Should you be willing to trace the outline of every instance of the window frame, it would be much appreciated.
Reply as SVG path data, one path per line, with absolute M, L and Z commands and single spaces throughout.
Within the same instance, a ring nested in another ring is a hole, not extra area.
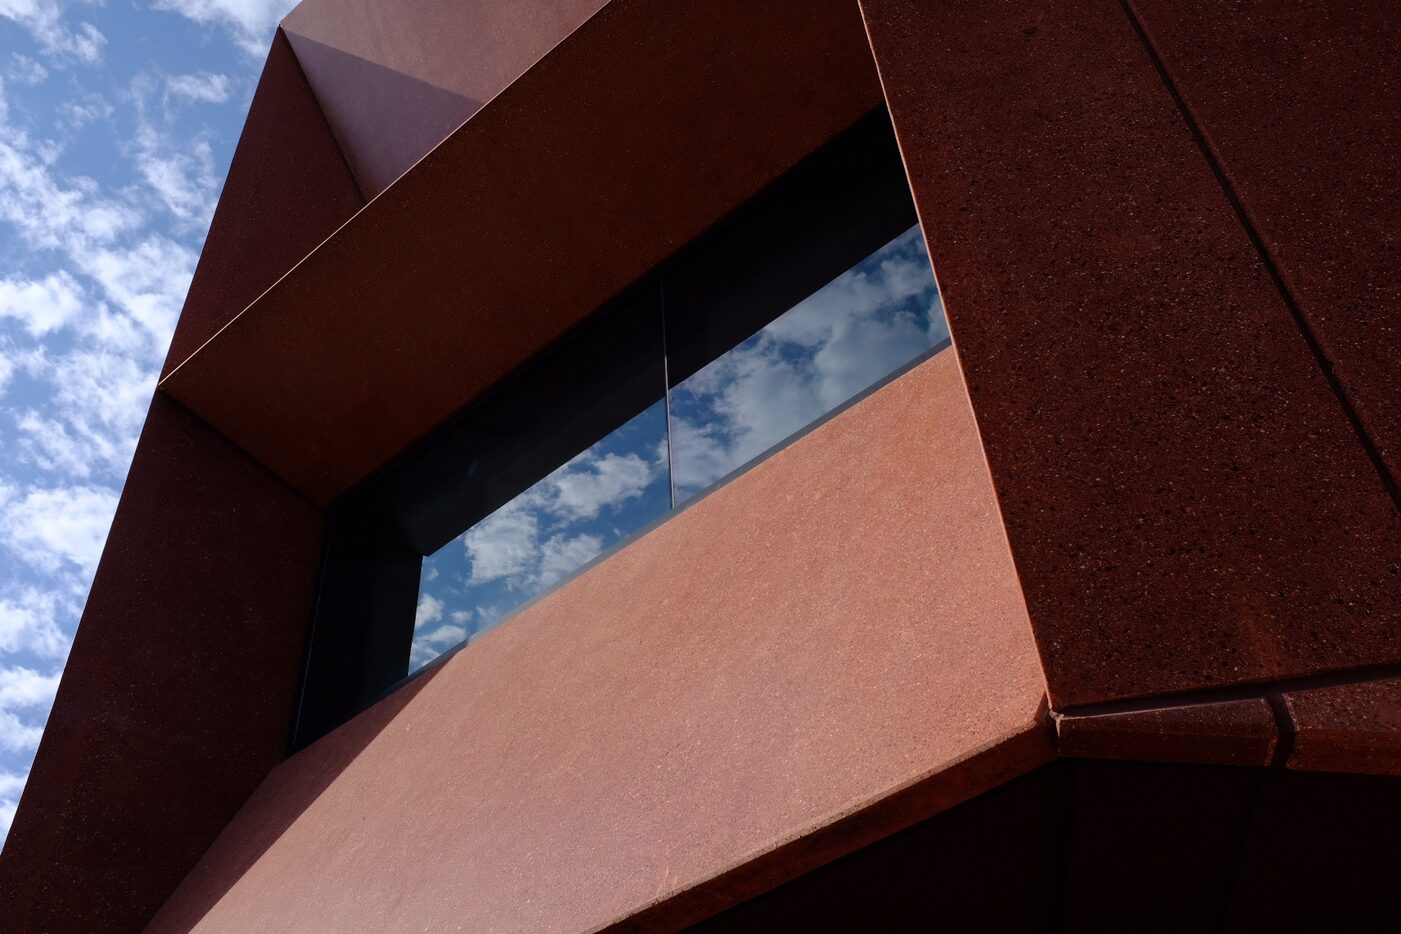
M 639 412 L 603 414 L 589 429 L 520 456 L 535 464 L 504 487 L 467 512 L 477 518 L 450 535 L 441 530 L 461 522 L 436 517 L 425 503 L 451 501 L 466 459 L 471 460 L 474 424 L 494 408 L 523 412 L 529 401 L 566 393 L 639 400 L 648 381 L 658 388 L 654 403 L 708 363 L 722 356 L 849 267 L 853 251 L 868 255 L 919 222 L 885 106 L 880 106 L 817 151 L 472 402 L 382 470 L 336 500 L 331 507 L 326 546 L 290 749 L 300 749 L 467 646 L 466 641 L 407 675 L 423 559 Z M 671 509 L 627 535 L 580 568 L 506 614 L 512 617 L 950 345 L 947 340 L 926 350 L 678 505 L 673 490 Z M 847 228 L 845 237 L 830 235 L 833 228 Z

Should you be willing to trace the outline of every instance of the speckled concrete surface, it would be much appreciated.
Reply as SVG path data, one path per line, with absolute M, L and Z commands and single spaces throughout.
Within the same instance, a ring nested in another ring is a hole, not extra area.
M 721 1 L 699 5 L 649 0 L 614 0 L 495 99 L 164 381 L 168 390 L 314 500 L 324 504 L 397 454 L 881 102 L 879 86 L 857 8 L 848 0 Z
M 285 751 L 300 680 L 305 639 L 320 568 L 323 516 L 257 464 L 166 397 L 157 396 L 152 405 L 32 771 L 0 862 L 0 930 L 118 933 L 141 929 Z
M 1282 4 L 1268 0 L 1239 0 L 1201 5 L 1151 0 L 1132 0 L 1147 33 L 1206 136 L 1394 477 L 1401 479 L 1401 193 L 1401 17 L 1390 0 L 1344 0 Z
M 947 353 L 937 356 L 651 532 L 447 661 L 403 708 L 368 728 L 355 721 L 284 763 L 258 792 L 160 915 L 152 931 L 420 930 L 587 931 L 671 897 L 949 769 L 965 797 L 1050 757 L 1049 743 L 1029 762 L 1023 737 L 1039 731 L 1044 685 L 955 360 Z M 341 744 L 365 748 L 329 776 L 324 763 L 343 760 Z M 846 849 L 870 842 L 857 823 L 846 828 Z M 806 869 L 802 853 L 789 850 L 788 872 Z M 980 762 L 983 783 L 958 766 Z
M 1135 761 L 1264 766 L 1271 763 L 1278 740 L 1277 722 L 1267 700 L 1253 699 L 1171 707 L 1123 713 L 1062 717 L 1057 720 L 1058 746 L 1062 755 Z
M 1030 5 L 1001 0 L 935 6 L 913 0 L 863 0 L 871 36 L 999 497 L 1056 709 L 1401 661 L 1401 517 L 1123 9 L 1116 3 L 1043 2 Z
M 298 5 L 283 21 L 283 27 L 365 196 L 373 198 L 603 5 L 607 0 L 533 0 L 526 6 L 501 0 L 434 0 L 394 4 L 361 0 L 316 0 Z
M 168 353 L 163 374 L 172 370 L 222 328 L 358 210 L 364 202 L 284 34 L 276 34 L 237 147 Z
M 1401 679 L 1382 680 L 1292 692 L 1285 697 L 1287 708 L 1294 722 L 1296 732 L 1293 748 L 1287 764 L 1291 769 L 1352 772 L 1384 775 L 1401 775 Z

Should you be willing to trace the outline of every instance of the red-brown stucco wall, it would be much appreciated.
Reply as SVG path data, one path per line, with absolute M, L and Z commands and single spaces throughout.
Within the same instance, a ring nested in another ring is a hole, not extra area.
M 669 520 L 446 661 L 404 700 L 397 695 L 293 757 L 272 775 L 160 914 L 151 931 L 383 930 L 585 931 L 666 902 L 648 921 L 658 929 L 698 919 L 1041 763 L 1052 753 L 1042 711 L 1044 685 L 956 361 L 945 351 Z M 823 828 L 873 805 L 880 810 L 827 836 Z

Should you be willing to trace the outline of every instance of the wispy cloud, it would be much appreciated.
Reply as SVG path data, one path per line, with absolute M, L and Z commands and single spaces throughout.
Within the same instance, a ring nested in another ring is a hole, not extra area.
M 551 586 L 578 569 L 602 552 L 602 537 L 594 534 L 578 534 L 572 535 L 558 534 L 545 541 L 540 550 L 540 559 L 535 586 L 541 588 Z
M 3 839 L 12 822 L 19 797 L 26 783 L 27 777 L 27 772 L 16 773 L 5 770 L 0 770 L 0 841 Z
M 12 56 L 10 64 L 6 72 L 6 77 L 19 84 L 28 85 L 38 85 L 47 79 L 49 72 L 41 63 L 26 55 L 17 53 Z
M 31 751 L 36 748 L 42 735 L 43 720 L 22 718 L 19 711 L 36 709 L 45 712 L 50 708 L 59 682 L 59 672 L 42 673 L 26 667 L 0 667 L 0 747 L 15 751 Z M 13 783 L 13 777 L 7 780 L 0 776 L 0 802 L 7 798 L 5 786 Z
M 0 749 L 16 752 L 30 752 L 37 748 L 43 733 L 43 725 L 25 721 L 16 714 L 0 708 Z
M 464 641 L 469 633 L 463 624 L 444 624 L 435 628 L 430 626 L 416 631 L 412 644 L 410 662 L 411 670 L 420 667 L 438 656 L 448 649 Z
M 0 124 L 0 219 L 13 225 L 33 248 L 60 250 L 76 256 L 91 248 L 112 243 L 120 236 L 139 227 L 144 219 L 135 209 L 104 193 L 93 179 L 80 175 L 63 178 L 54 169 L 43 148 L 32 141 L 26 132 L 12 125 Z
M 229 100 L 233 92 L 233 81 L 228 75 L 205 72 L 191 74 L 171 75 L 166 77 L 166 99 L 182 99 L 186 101 L 208 103 L 222 103 Z
M 605 510 L 614 509 L 639 496 L 662 477 L 662 467 L 633 452 L 622 454 L 587 451 L 568 462 L 526 492 L 469 530 L 461 539 L 471 566 L 470 585 L 502 581 L 513 589 L 537 590 L 552 583 L 601 552 L 601 540 L 597 535 L 570 533 L 572 524 L 597 518 Z
M 8 830 L 77 623 L 175 319 L 180 309 L 247 99 L 275 22 L 292 2 L 166 2 L 161 13 L 144 4 L 114 6 L 91 0 L 0 0 L 0 26 L 9 41 L 0 62 L 0 839 Z M 197 59 L 187 55 L 192 43 L 201 46 Z
M 664 510 L 669 500 L 666 483 L 665 411 L 659 403 L 565 464 L 426 560 L 411 664 L 415 669 L 451 646 L 495 623 L 502 615 L 580 569 L 608 546 Z
M 15 279 L 0 279 L 0 318 L 9 317 L 20 321 L 31 336 L 40 337 L 64 325 L 77 316 L 85 304 L 82 288 L 67 271 L 60 270 L 37 280 Z
M 463 571 L 439 574 L 455 565 L 452 545 L 430 559 L 416 629 L 414 666 L 439 653 L 458 632 L 442 622 L 445 608 L 465 606 L 479 626 L 495 620 L 494 600 L 511 607 L 564 579 L 663 508 L 669 499 L 618 524 L 608 520 L 667 483 L 669 457 L 679 494 L 692 495 L 778 443 L 943 339 L 943 315 L 918 228 L 913 228 L 672 390 L 671 453 L 665 442 L 666 420 L 659 420 L 651 433 L 628 433 L 627 427 L 559 468 L 459 537 Z
M 260 56 L 266 51 L 276 25 L 295 4 L 294 0 L 205 0 L 155 0 L 152 8 L 179 14 L 198 23 L 223 29 L 239 47 L 251 56 Z
M 41 571 L 52 572 L 71 566 L 89 579 L 96 566 L 116 505 L 116 494 L 110 488 L 69 486 L 32 490 L 0 507 L 0 542 L 21 560 Z
M 59 672 L 42 673 L 26 667 L 0 667 L 0 707 L 7 708 L 41 706 L 48 707 L 57 689 L 60 678 Z
M 682 495 L 692 495 L 762 453 L 948 336 L 942 310 L 917 226 L 782 315 L 738 347 L 709 364 L 672 391 L 678 414 L 672 422 L 677 491 Z
M 56 58 L 69 59 L 91 65 L 100 61 L 107 39 L 92 23 L 80 22 L 70 25 L 65 18 L 63 5 L 55 0 L 0 0 L 0 18 L 8 19 L 27 31 L 38 45 L 43 54 Z
M 474 585 L 500 580 L 522 583 L 534 578 L 540 559 L 540 519 L 536 503 L 520 498 L 505 506 L 467 532 L 461 539 L 471 566 L 468 583 Z
M 544 492 L 550 510 L 567 519 L 593 519 L 606 507 L 615 506 L 642 493 L 658 475 L 659 467 L 635 453 L 619 454 L 609 453 L 602 456 L 587 454 L 572 461 L 546 479 Z
M 442 618 L 444 608 L 441 601 L 429 595 L 424 595 L 420 600 L 416 608 L 415 621 L 415 629 L 434 623 Z
M 26 653 L 49 659 L 60 659 L 65 656 L 71 639 L 61 626 L 61 617 L 72 612 L 74 595 L 31 587 L 24 587 L 9 596 L 0 599 L 0 651 L 9 654 Z

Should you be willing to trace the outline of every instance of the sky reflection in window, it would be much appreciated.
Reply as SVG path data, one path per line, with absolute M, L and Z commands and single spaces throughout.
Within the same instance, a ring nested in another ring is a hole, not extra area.
M 415 671 L 445 651 L 488 630 L 504 616 L 577 571 L 596 556 L 667 511 L 670 507 L 665 402 L 660 400 L 424 560 L 409 669 Z
M 576 572 L 594 558 L 667 512 L 672 506 L 672 484 L 679 505 L 891 374 L 948 341 L 947 327 L 919 228 L 914 226 L 670 390 L 669 450 L 667 400 L 660 400 L 424 560 L 409 670 L 414 672 L 444 652 L 487 631 L 508 614 Z
M 948 329 L 920 231 L 917 224 L 671 390 L 671 425 L 677 502 L 688 499 L 895 371 L 948 340 Z

